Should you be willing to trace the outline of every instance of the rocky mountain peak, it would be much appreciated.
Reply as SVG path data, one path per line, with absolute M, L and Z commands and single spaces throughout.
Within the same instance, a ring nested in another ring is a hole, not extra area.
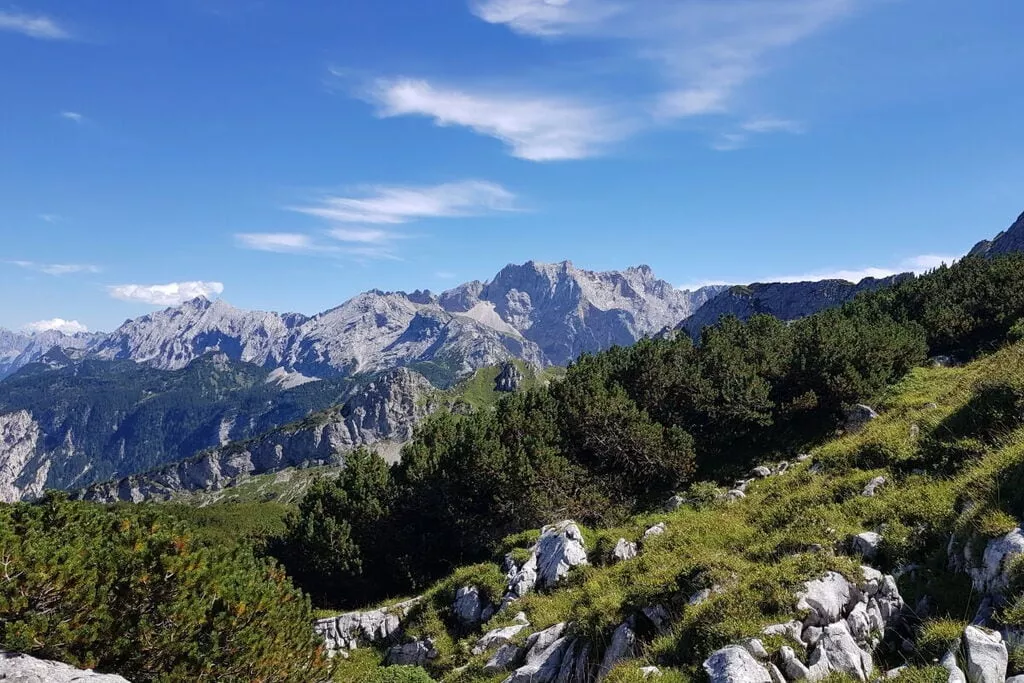
M 974 256 L 992 256 L 1020 251 L 1024 251 L 1024 213 L 1022 213 L 1014 223 L 1006 230 L 1000 233 L 991 240 L 983 240 L 974 246 L 969 255 Z

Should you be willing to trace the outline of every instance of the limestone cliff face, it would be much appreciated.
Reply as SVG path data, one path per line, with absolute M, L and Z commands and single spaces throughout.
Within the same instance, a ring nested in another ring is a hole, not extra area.
M 0 502 L 15 502 L 24 498 L 34 498 L 41 494 L 52 462 L 39 448 L 41 432 L 38 424 L 28 411 L 20 411 L 0 416 Z
M 97 502 L 134 501 L 169 498 L 178 492 L 220 489 L 248 476 L 280 470 L 284 468 L 344 463 L 345 454 L 360 446 L 375 446 L 386 455 L 394 455 L 398 446 L 411 438 L 415 424 L 430 411 L 424 398 L 432 387 L 424 377 L 407 369 L 401 368 L 383 374 L 341 407 L 317 414 L 301 422 L 274 430 L 260 437 L 209 451 L 192 458 L 145 473 L 95 485 L 78 493 L 79 497 Z

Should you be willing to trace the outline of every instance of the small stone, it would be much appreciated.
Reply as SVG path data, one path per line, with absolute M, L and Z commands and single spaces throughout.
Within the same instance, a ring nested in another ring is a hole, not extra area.
M 878 489 L 887 483 L 887 478 L 879 476 L 872 479 L 867 485 L 862 492 L 862 496 L 867 497 L 872 497 L 876 495 Z
M 771 476 L 772 472 L 768 467 L 764 466 L 758 466 L 751 471 L 751 475 L 755 477 L 763 479 Z
M 733 645 L 714 652 L 702 665 L 708 676 L 710 683 L 774 683 L 767 669 L 763 666 L 743 647 Z
M 740 500 L 746 498 L 746 494 L 742 491 L 738 489 L 734 489 L 727 492 L 726 496 L 726 500 L 730 502 Z
M 882 540 L 882 536 L 875 532 L 867 531 L 859 534 L 853 537 L 852 544 L 853 551 L 862 557 L 866 560 L 874 559 L 877 555 Z
M 769 654 L 765 648 L 761 640 L 754 638 L 743 641 L 742 645 L 751 655 L 760 660 L 766 660 L 769 658 Z
M 680 494 L 676 494 L 667 501 L 664 506 L 665 511 L 670 512 L 674 512 L 683 506 L 688 502 L 687 499 Z
M 879 418 L 879 416 L 874 409 L 866 405 L 858 404 L 850 408 L 846 411 L 845 422 L 845 427 L 848 432 L 855 433 L 864 429 L 868 423 Z
M 645 530 L 643 535 L 643 539 L 647 540 L 652 537 L 664 534 L 667 528 L 665 522 L 661 522 Z
M 632 559 L 637 556 L 637 544 L 629 541 L 624 538 L 620 538 L 612 552 L 612 558 L 614 562 L 620 562 Z
M 646 666 L 640 668 L 639 672 L 645 680 L 646 679 L 654 677 L 662 677 L 662 672 L 658 667 L 654 666 Z

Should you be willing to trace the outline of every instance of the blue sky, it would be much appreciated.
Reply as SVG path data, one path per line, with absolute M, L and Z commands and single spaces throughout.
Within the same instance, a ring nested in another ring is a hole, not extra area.
M 1023 44 L 1024 4 L 1016 0 L 394 0 L 75 0 L 0 2 L 0 289 L 0 326 L 16 329 L 53 318 L 100 330 L 197 293 L 219 294 L 237 306 L 314 313 L 369 288 L 442 290 L 464 280 L 488 278 L 508 262 L 569 260 L 595 270 L 645 263 L 676 285 L 881 273 L 929 266 L 1008 226 L 1024 207 Z

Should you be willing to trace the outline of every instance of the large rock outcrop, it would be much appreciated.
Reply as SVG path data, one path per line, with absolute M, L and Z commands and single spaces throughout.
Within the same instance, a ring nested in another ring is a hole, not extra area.
M 393 605 L 374 610 L 347 613 L 314 621 L 314 631 L 323 639 L 329 653 L 346 652 L 362 647 L 383 645 L 396 641 L 400 633 L 403 621 L 413 609 L 422 601 L 419 597 Z
M 0 679 L 20 683 L 131 683 L 126 679 L 117 675 L 96 673 L 90 670 L 82 670 L 63 663 L 39 659 L 23 654 L 0 651 Z
M 537 543 L 531 548 L 529 557 L 521 566 L 517 565 L 511 557 L 506 558 L 507 593 L 504 600 L 506 604 L 511 601 L 524 596 L 535 588 L 550 588 L 557 584 L 574 567 L 588 563 L 587 555 L 582 534 L 574 521 L 564 521 L 557 524 L 547 526 L 542 529 Z

